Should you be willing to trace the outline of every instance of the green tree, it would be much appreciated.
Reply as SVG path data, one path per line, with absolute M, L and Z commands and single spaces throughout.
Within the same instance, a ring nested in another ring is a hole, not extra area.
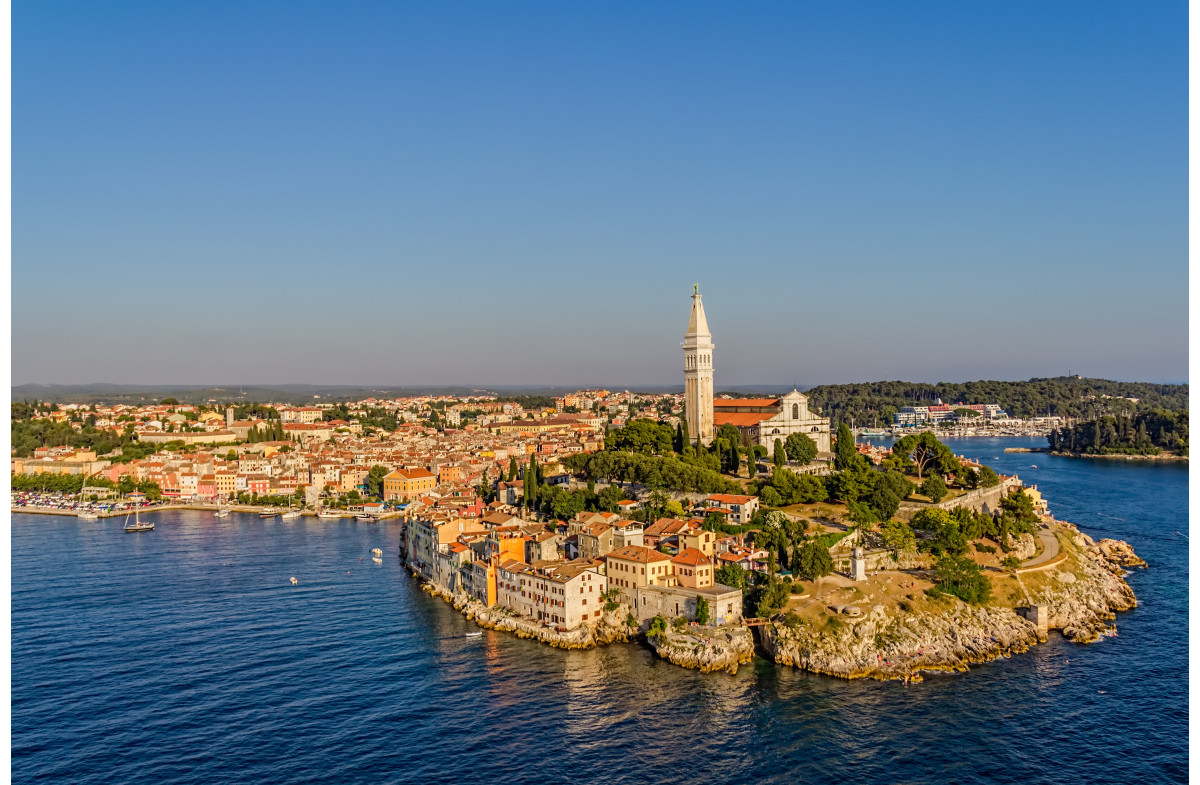
M 766 486 L 761 491 L 759 495 L 760 501 L 763 505 L 774 507 L 782 506 L 784 503 L 782 498 L 778 492 L 772 486 Z
M 772 459 L 773 465 L 777 468 L 783 468 L 787 460 L 787 456 L 785 448 L 781 439 L 775 438 L 773 446 Z
M 383 494 L 383 479 L 389 473 L 387 467 L 380 465 L 374 465 L 370 469 L 366 479 L 367 488 L 370 495 L 381 499 Z
M 940 475 L 934 474 L 925 480 L 921 486 L 921 492 L 928 497 L 935 504 L 939 502 L 947 495 L 948 491 L 947 487 Z
M 990 580 L 983 573 L 979 565 L 969 559 L 958 556 L 946 555 L 938 559 L 933 572 L 937 581 L 935 589 L 941 592 L 955 596 L 967 603 L 978 605 L 988 603 L 992 592 Z
M 722 566 L 715 571 L 714 576 L 714 580 L 718 583 L 733 588 L 742 589 L 746 587 L 746 572 L 739 564 L 731 563 Z
M 797 563 L 793 565 L 793 572 L 807 580 L 813 580 L 831 574 L 833 570 L 833 561 L 828 549 L 816 540 L 811 540 L 800 546 L 796 559 Z
M 900 521 L 889 521 L 882 524 L 881 531 L 885 546 L 891 551 L 897 554 L 916 552 L 916 542 L 915 535 L 910 526 Z
M 696 612 L 695 619 L 699 624 L 704 625 L 708 624 L 710 617 L 710 610 L 708 601 L 702 596 L 698 596 L 696 603 Z
M 848 425 L 843 422 L 838 427 L 835 445 L 834 444 L 835 470 L 842 471 L 848 469 L 856 463 L 859 455 L 855 443 L 854 437 Z
M 801 433 L 795 433 L 788 436 L 785 445 L 785 450 L 787 457 L 801 465 L 806 465 L 812 462 L 818 454 L 817 444 L 809 437 Z
M 980 487 L 987 488 L 994 487 L 1000 483 L 999 477 L 995 471 L 985 465 L 980 467 L 978 474 L 978 483 Z
M 747 465 L 747 474 L 750 479 L 754 478 L 757 472 L 757 465 L 755 451 L 752 447 L 745 449 L 745 454 Z

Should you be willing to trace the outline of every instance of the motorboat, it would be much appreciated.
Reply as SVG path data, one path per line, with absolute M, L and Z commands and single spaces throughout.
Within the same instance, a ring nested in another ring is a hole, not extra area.
M 356 520 L 367 522 L 374 522 L 378 520 L 378 517 L 373 515 L 364 513 L 356 516 Z
M 98 520 L 100 516 L 95 512 L 90 510 L 79 510 L 76 514 L 78 518 L 91 521 Z
M 290 509 L 280 514 L 282 519 L 288 520 L 300 517 L 302 513 L 302 511 L 298 509 Z
M 319 512 L 317 518 L 326 519 L 340 519 L 342 516 L 340 512 L 331 512 L 323 510 Z

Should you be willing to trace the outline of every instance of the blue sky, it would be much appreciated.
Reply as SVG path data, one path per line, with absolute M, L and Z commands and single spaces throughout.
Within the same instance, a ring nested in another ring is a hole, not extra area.
M 835 3 L 20 3 L 12 9 L 13 382 L 665 385 L 679 380 L 691 284 L 699 280 L 714 337 L 717 386 L 911 380 L 1016 379 L 1073 372 L 1108 378 L 1181 381 L 1187 379 L 1187 5 L 1183 3 Z

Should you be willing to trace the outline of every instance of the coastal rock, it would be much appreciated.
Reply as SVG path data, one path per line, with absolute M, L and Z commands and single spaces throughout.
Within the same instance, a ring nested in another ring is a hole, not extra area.
M 1105 538 L 1095 543 L 1096 548 L 1101 556 L 1111 564 L 1124 568 L 1135 567 L 1146 568 L 1147 564 L 1144 560 L 1137 556 L 1132 547 L 1124 541 Z
M 1021 652 L 1046 639 L 1034 623 L 1012 608 L 996 606 L 973 607 L 952 599 L 952 605 L 942 613 L 928 611 L 896 616 L 875 605 L 862 618 L 852 620 L 843 615 L 828 615 L 815 622 L 793 617 L 790 624 L 778 620 L 758 628 L 763 649 L 778 663 L 841 678 L 918 679 L 921 671 L 966 671 L 970 665 Z M 1077 564 L 1071 571 L 1059 570 L 1052 574 L 1053 580 L 1032 592 L 1032 602 L 1045 606 L 1049 629 L 1059 629 L 1068 640 L 1084 644 L 1115 633 L 1114 613 L 1137 607 L 1136 595 L 1122 578 L 1125 566 L 1145 566 L 1126 542 L 1104 540 L 1079 548 Z
M 924 612 L 895 617 L 876 607 L 855 623 L 829 616 L 823 624 L 775 622 L 758 628 L 762 645 L 776 663 L 792 665 L 808 671 L 849 679 L 859 678 L 919 680 L 919 671 L 965 671 L 971 663 L 985 662 L 1009 654 L 1023 652 L 1040 640 L 1036 626 L 1010 609 L 989 607 L 972 608 L 954 599 L 952 609 L 940 614 Z
M 754 638 L 747 627 L 685 627 L 678 631 L 669 626 L 665 633 L 658 635 L 647 635 L 647 641 L 659 657 L 674 664 L 703 672 L 726 671 L 735 675 L 739 666 L 752 661 L 754 654 Z

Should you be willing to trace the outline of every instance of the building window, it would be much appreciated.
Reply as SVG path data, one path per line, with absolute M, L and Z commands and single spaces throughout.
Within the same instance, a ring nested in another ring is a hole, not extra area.
M 792 409 L 792 419 L 799 419 L 799 408 L 798 404 L 793 404 Z

